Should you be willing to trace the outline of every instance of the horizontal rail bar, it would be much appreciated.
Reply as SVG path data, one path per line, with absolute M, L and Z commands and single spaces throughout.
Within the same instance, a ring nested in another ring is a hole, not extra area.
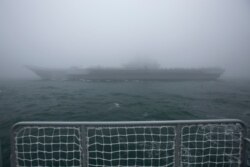
M 157 125 L 168 124 L 166 125 L 177 124 L 199 124 L 218 123 L 239 123 L 243 125 L 246 127 L 245 123 L 242 121 L 238 119 L 210 119 L 206 120 L 179 120 L 161 121 L 107 121 L 101 122 L 93 121 L 95 122 L 83 121 L 75 121 L 77 122 L 71 121 L 55 121 L 30 121 L 20 122 L 13 125 L 13 128 L 17 127 L 15 126 L 26 125 L 61 125 L 65 126 L 70 125 L 146 125 L 144 124 L 148 125 L 152 124 Z

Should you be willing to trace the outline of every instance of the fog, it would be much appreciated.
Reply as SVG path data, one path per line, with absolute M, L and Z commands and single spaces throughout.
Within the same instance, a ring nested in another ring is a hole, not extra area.
M 85 67 L 97 66 L 112 67 L 119 67 L 138 57 L 153 59 L 159 63 L 161 67 L 171 68 L 176 67 L 187 68 L 210 67 L 220 67 L 226 69 L 225 76 L 249 78 L 250 66 L 250 0 L 245 0 L 124 0 L 0 0 L 0 78 L 28 78 L 36 76 L 26 68 L 25 65 L 32 65 L 44 67 L 62 68 L 68 68 L 72 66 Z

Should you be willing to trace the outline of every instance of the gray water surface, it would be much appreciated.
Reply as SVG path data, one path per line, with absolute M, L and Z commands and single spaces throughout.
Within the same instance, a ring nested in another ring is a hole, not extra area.
M 9 139 L 10 127 L 15 123 L 19 121 L 121 121 L 144 120 L 165 120 L 188 119 L 228 118 L 238 118 L 250 125 L 250 81 L 242 80 L 227 80 L 200 82 L 191 81 L 181 82 L 144 82 L 140 81 L 126 82 L 93 82 L 71 81 L 23 81 L 0 81 L 0 138 L 2 143 L 4 166 L 9 166 L 9 157 L 10 151 Z

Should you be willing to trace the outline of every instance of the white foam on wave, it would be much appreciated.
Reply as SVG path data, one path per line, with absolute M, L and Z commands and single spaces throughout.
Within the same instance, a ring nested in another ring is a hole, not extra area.
M 121 107 L 120 106 L 120 104 L 118 103 L 114 103 L 114 106 L 117 108 Z
M 109 110 L 111 110 L 116 109 L 121 107 L 119 103 L 115 102 L 115 103 L 110 104 Z

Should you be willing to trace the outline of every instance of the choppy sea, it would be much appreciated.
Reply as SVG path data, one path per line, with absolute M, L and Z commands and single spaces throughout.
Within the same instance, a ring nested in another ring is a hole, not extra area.
M 166 120 L 189 119 L 207 119 L 230 118 L 235 118 L 243 120 L 250 126 L 250 80 L 230 80 L 208 81 L 197 82 L 193 81 L 179 82 L 144 82 L 140 81 L 122 82 L 110 82 L 112 81 L 100 82 L 66 81 L 13 80 L 9 81 L 0 81 L 0 138 L 2 150 L 3 162 L 3 166 L 9 166 L 10 144 L 10 129 L 13 124 L 20 121 L 116 121 L 149 120 Z

